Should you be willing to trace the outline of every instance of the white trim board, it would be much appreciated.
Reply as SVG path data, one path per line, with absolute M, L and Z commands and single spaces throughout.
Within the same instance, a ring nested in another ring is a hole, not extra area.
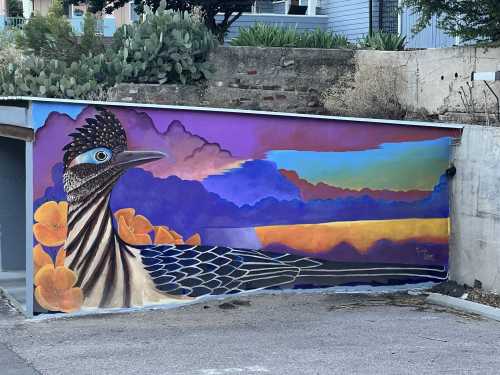
M 441 123 L 417 121 L 395 120 L 384 119 L 362 118 L 348 117 L 292 113 L 263 111 L 236 109 L 189 106 L 167 105 L 141 103 L 121 102 L 110 102 L 51 98 L 27 97 L 21 96 L 10 96 L 6 97 L 0 97 L 0 106 L 2 101 L 15 100 L 22 100 L 32 102 L 44 102 L 91 105 L 113 106 L 124 107 L 134 107 L 188 111 L 213 112 L 225 113 L 246 114 L 283 117 L 317 119 L 357 122 L 387 124 L 413 126 L 430 127 L 450 129 L 462 129 L 466 126 L 462 124 Z

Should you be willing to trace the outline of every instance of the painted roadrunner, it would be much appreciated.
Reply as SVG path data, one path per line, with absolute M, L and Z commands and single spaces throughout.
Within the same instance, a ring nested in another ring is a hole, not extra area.
M 364 265 L 325 261 L 292 255 L 217 246 L 165 245 L 136 246 L 125 243 L 118 235 L 113 226 L 113 217 L 109 204 L 111 192 L 115 183 L 128 168 L 163 158 L 165 154 L 155 151 L 128 151 L 126 134 L 118 119 L 110 111 L 98 107 L 98 114 L 86 120 L 86 124 L 70 135 L 73 140 L 64 147 L 64 170 L 63 181 L 69 205 L 68 218 L 68 234 L 65 247 L 67 253 L 66 266 L 75 271 L 78 278 L 77 285 L 83 289 L 85 307 L 126 307 L 190 299 L 208 295 L 222 295 L 262 289 L 296 285 L 309 286 L 325 286 L 361 282 L 387 282 L 392 280 L 439 281 L 446 279 L 448 273 L 444 267 L 431 266 L 415 267 L 402 265 L 372 264 Z

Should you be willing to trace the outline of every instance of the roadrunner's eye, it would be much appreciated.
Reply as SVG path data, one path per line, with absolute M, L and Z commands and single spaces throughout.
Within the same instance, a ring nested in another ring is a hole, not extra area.
M 81 164 L 100 164 L 110 160 L 112 156 L 112 151 L 107 148 L 102 147 L 100 148 L 96 148 L 79 155 L 70 163 L 70 167 Z
M 103 151 L 97 151 L 94 156 L 95 160 L 99 162 L 103 162 L 107 160 L 108 158 L 108 154 Z

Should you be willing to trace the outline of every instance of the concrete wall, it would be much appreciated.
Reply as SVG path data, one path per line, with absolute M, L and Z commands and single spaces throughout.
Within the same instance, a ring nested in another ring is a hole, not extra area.
M 0 270 L 21 270 L 25 269 L 25 191 L 25 172 L 24 168 L 25 154 L 24 141 L 10 139 L 4 137 L 0 137 L 0 194 L 2 202 L 0 206 Z
M 484 91 L 486 90 L 486 104 L 490 113 L 496 110 L 496 102 L 485 86 L 483 82 L 471 82 L 471 73 L 475 71 L 494 71 L 500 69 L 500 48 L 487 48 L 462 47 L 458 48 L 435 49 L 395 52 L 357 51 L 356 56 L 358 69 L 363 66 L 376 70 L 380 67 L 390 68 L 399 75 L 397 86 L 401 101 L 407 108 L 409 112 L 426 114 L 430 116 L 442 114 L 449 112 L 467 112 L 462 100 L 461 92 L 463 87 L 469 96 L 468 83 L 472 88 L 472 96 L 477 112 L 483 112 L 485 107 Z M 493 84 L 496 93 L 500 95 L 500 85 L 498 82 Z M 355 82 L 356 85 L 364 82 Z
M 451 214 L 452 224 L 450 277 L 458 282 L 473 285 L 475 280 L 479 280 L 485 289 L 500 293 L 500 139 L 500 129 L 495 127 L 465 126 L 461 141 L 453 149 L 452 159 L 457 169 L 457 175 L 453 178 L 451 192 L 452 210 Z

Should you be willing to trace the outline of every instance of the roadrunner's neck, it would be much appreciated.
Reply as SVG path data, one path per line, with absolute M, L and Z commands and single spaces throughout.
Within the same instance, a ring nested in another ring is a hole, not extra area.
M 131 305 L 131 288 L 132 278 L 130 270 L 134 255 L 130 248 L 118 236 L 113 227 L 113 217 L 109 204 L 111 191 L 115 178 L 104 186 L 96 190 L 83 199 L 69 203 L 68 218 L 68 235 L 65 244 L 67 255 L 65 264 L 77 274 L 77 286 L 81 287 L 86 298 L 92 299 L 93 304 L 100 307 L 121 306 L 127 307 Z

